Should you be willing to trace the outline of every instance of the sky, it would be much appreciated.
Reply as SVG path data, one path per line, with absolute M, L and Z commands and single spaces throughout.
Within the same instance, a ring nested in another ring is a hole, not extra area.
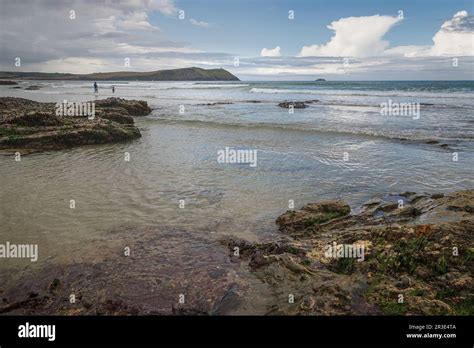
M 474 0 L 242 0 L 35 0 L 0 0 L 0 70 L 81 73 L 113 71 L 148 71 L 196 66 L 204 68 L 225 68 L 243 80 L 312 80 L 319 78 L 334 80 L 474 80 Z

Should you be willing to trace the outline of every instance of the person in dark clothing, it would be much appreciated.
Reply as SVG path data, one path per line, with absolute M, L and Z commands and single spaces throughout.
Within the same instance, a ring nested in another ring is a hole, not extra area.
M 98 93 L 98 86 L 96 82 L 94 82 L 94 93 Z
M 115 88 L 116 87 L 112 86 L 112 93 L 115 93 Z

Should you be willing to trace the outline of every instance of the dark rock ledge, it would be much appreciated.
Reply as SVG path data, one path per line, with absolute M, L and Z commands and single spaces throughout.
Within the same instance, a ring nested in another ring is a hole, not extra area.
M 320 101 L 315 99 L 316 100 L 298 101 L 287 101 L 281 102 L 277 105 L 280 107 L 289 109 L 288 108 L 291 106 L 296 109 L 309 107 L 308 106 L 307 104 L 319 103 L 318 102 Z
M 145 101 L 110 98 L 95 101 L 95 116 L 93 120 L 83 116 L 57 116 L 55 103 L 43 103 L 21 98 L 0 97 L 0 150 L 8 152 L 19 150 L 26 152 L 61 149 L 84 145 L 110 143 L 135 139 L 141 136 L 139 129 L 135 126 L 133 116 L 141 116 L 150 114 L 151 110 Z
M 11 271 L 0 272 L 0 315 L 136 315 L 140 314 L 211 315 L 231 313 L 248 294 L 249 286 L 240 275 L 242 266 L 248 268 L 269 292 L 265 294 L 266 314 L 293 315 L 474 315 L 474 287 L 474 189 L 446 194 L 417 194 L 413 192 L 391 194 L 369 201 L 356 213 L 342 201 L 328 201 L 305 205 L 301 210 L 285 212 L 277 220 L 281 237 L 265 243 L 255 243 L 230 237 L 220 242 L 231 250 L 228 254 L 217 245 L 206 244 L 203 248 L 191 248 L 182 242 L 194 237 L 191 231 L 143 229 L 118 229 L 105 241 L 96 241 L 73 256 L 67 265 L 52 263 L 39 270 L 33 268 L 18 278 Z M 359 262 L 356 258 L 327 258 L 325 247 L 335 242 L 340 245 L 364 245 L 364 260 Z M 186 288 L 186 304 L 178 306 L 176 294 Z M 137 256 L 123 258 L 123 245 L 131 246 Z M 183 271 L 181 263 L 191 259 L 196 266 Z M 77 295 L 77 303 L 71 304 L 68 299 L 72 291 Z M 239 255 L 235 256 L 235 247 L 239 247 Z M 294 302 L 290 304 L 289 295 L 294 296 Z M 404 302 L 398 302 L 401 294 Z
M 287 211 L 276 220 L 282 235 L 280 239 L 269 243 L 253 243 L 232 238 L 222 241 L 233 253 L 235 246 L 239 248 L 241 257 L 234 261 L 246 260 L 251 271 L 262 281 L 272 288 L 278 299 L 270 310 L 269 314 L 331 315 L 474 315 L 474 189 L 446 194 L 417 194 L 410 192 L 375 199 L 362 206 L 359 212 L 351 214 L 349 206 L 341 201 L 329 201 L 306 205 L 299 211 Z M 356 257 L 327 257 L 328 245 L 339 245 L 355 245 L 364 247 L 364 256 L 362 262 Z M 288 301 L 289 294 L 294 295 L 294 304 Z

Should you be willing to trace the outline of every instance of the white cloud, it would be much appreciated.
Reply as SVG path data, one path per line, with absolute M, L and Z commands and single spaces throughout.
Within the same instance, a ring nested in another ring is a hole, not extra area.
M 323 45 L 316 45 L 304 46 L 300 52 L 300 56 L 324 56 L 347 57 L 364 57 L 377 55 L 383 52 L 387 47 L 389 43 L 381 39 L 400 19 L 397 17 L 374 15 L 375 16 L 354 17 L 342 18 L 331 23 L 328 28 L 334 31 L 334 35 L 329 42 Z
M 383 56 L 404 57 L 416 57 L 420 55 L 420 52 L 422 52 L 426 51 L 430 49 L 430 46 L 404 45 L 406 46 L 398 46 L 391 48 L 387 49 L 383 52 Z
M 105 1 L 92 4 L 88 1 L 72 0 L 50 1 L 47 6 L 31 0 L 19 1 L 7 1 L 0 12 L 1 33 L 0 38 L 0 66 L 4 69 L 11 69 L 13 65 L 12 57 L 21 57 L 22 63 L 20 70 L 32 70 L 40 62 L 53 71 L 56 63 L 59 67 L 71 67 L 71 71 L 95 69 L 104 69 L 103 62 L 130 58 L 134 61 L 139 56 L 151 56 L 173 52 L 185 54 L 202 52 L 183 42 L 175 42 L 168 40 L 162 32 L 149 20 L 152 13 L 160 12 L 166 15 L 173 15 L 177 11 L 172 0 L 151 0 Z M 101 62 L 101 64 L 81 65 L 75 66 L 75 60 L 80 61 Z M 69 18 L 71 8 L 75 11 L 76 19 Z M 52 19 L 46 22 L 44 18 Z
M 449 60 L 444 57 L 414 57 L 410 58 L 390 56 L 382 57 L 351 58 L 347 66 L 342 65 L 342 58 L 326 57 L 283 57 L 276 59 L 264 57 L 241 59 L 239 68 L 224 64 L 224 68 L 228 69 L 242 80 L 299 80 L 312 81 L 318 78 L 325 78 L 329 80 L 416 80 L 458 80 L 471 78 L 474 67 L 474 57 L 464 57 L 458 67 L 452 67 Z
M 211 26 L 210 23 L 203 21 L 199 21 L 195 19 L 190 19 L 190 23 L 193 25 L 205 28 L 209 28 Z
M 173 0 L 128 0 L 128 3 L 135 4 L 140 9 L 145 8 L 143 7 L 148 8 L 152 10 L 156 10 L 166 15 L 174 15 L 178 11 L 175 5 Z
M 85 57 L 70 57 L 72 58 L 57 59 L 51 60 L 37 64 L 32 64 L 28 67 L 34 71 L 45 72 L 49 72 L 56 71 L 62 73 L 75 73 L 79 74 L 86 73 L 92 73 L 100 71 L 106 71 L 111 62 L 100 59 Z
M 387 56 L 411 58 L 416 57 L 443 56 L 474 56 L 474 17 L 469 15 L 467 11 L 459 11 L 450 19 L 444 22 L 439 31 L 433 36 L 433 45 L 420 46 L 416 45 L 407 45 L 388 48 L 389 43 L 383 40 L 383 36 L 401 19 L 397 17 L 383 16 L 377 15 L 371 16 L 342 18 L 332 23 L 327 27 L 335 32 L 330 41 L 322 45 L 303 46 L 299 56 L 367 57 L 376 56 Z
M 264 57 L 280 57 L 281 55 L 280 50 L 280 46 L 276 46 L 275 48 L 271 49 L 263 48 L 261 51 L 261 56 Z
M 30 71 L 48 72 L 71 73 L 83 74 L 99 72 L 104 72 L 125 71 L 123 64 L 123 60 L 119 58 L 108 58 L 73 57 L 71 58 L 57 59 L 29 65 Z M 216 64 L 211 66 L 207 61 L 197 65 L 195 59 L 178 58 L 155 57 L 153 58 L 132 58 L 129 71 L 152 71 L 164 69 L 173 69 L 194 66 L 198 65 L 204 68 L 215 68 Z M 223 66 L 222 62 L 219 66 Z
M 453 18 L 443 23 L 440 30 L 434 35 L 433 40 L 434 44 L 429 53 L 434 56 L 442 56 L 446 55 L 457 56 L 474 56 L 474 17 L 468 15 L 467 11 L 458 11 L 453 17 Z
M 159 28 L 154 26 L 150 24 L 148 20 L 148 16 L 146 12 L 135 12 L 118 21 L 117 28 L 127 30 L 159 30 Z
M 397 46 L 386 50 L 383 55 L 388 55 L 408 57 L 428 57 L 455 56 L 459 57 L 464 56 L 474 56 L 474 16 L 470 16 L 467 11 L 459 11 L 450 19 L 444 22 L 439 31 L 433 36 L 433 45 L 421 46 L 412 45 L 408 46 Z
M 31 0 L 18 1 L 7 1 L 0 12 L 1 33 L 0 38 L 0 70 L 41 71 L 83 73 L 124 70 L 124 57 L 131 58 L 131 71 L 147 71 L 191 66 L 212 67 L 222 67 L 243 78 L 247 76 L 257 79 L 262 76 L 266 79 L 308 79 L 337 77 L 343 79 L 460 79 L 471 78 L 474 65 L 472 42 L 474 35 L 474 19 L 465 11 L 460 11 L 445 22 L 433 36 L 433 43 L 424 46 L 410 45 L 390 47 L 383 37 L 399 20 L 394 17 L 376 15 L 372 16 L 343 18 L 331 23 L 328 28 L 334 31 L 333 37 L 326 43 L 303 47 L 299 57 L 282 56 L 280 47 L 262 49 L 259 57 L 241 57 L 239 68 L 233 65 L 233 58 L 240 53 L 238 45 L 235 52 L 204 52 L 185 41 L 171 41 L 150 19 L 157 11 L 166 15 L 175 15 L 177 10 L 173 2 L 168 0 L 140 0 L 96 2 L 93 6 L 89 1 L 71 0 L 49 0 L 50 7 Z M 448 55 L 461 57 L 459 67 L 452 68 Z M 191 19 L 189 24 L 214 27 L 218 25 Z M 22 68 L 14 68 L 13 57 L 22 57 Z M 74 9 L 78 15 L 76 21 L 69 18 L 69 9 Z M 344 57 L 351 57 L 349 66 L 343 66 Z M 44 17 L 55 20 L 45 21 Z

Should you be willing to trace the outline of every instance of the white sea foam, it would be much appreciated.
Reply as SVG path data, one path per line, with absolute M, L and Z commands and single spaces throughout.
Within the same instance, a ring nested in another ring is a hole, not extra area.
M 412 91 L 379 91 L 381 90 L 373 91 L 365 90 L 360 92 L 352 90 L 335 90 L 327 89 L 323 90 L 315 89 L 286 89 L 264 88 L 250 88 L 250 93 L 277 94 L 305 94 L 328 95 L 348 96 L 369 97 L 405 97 L 428 98 L 439 98 L 441 97 L 450 99 L 453 98 L 467 98 L 470 96 L 470 92 L 448 92 L 444 91 L 440 92 Z
M 262 88 L 253 88 L 249 91 L 252 93 L 257 93 L 278 94 L 321 94 L 321 91 L 316 90 L 312 90 L 306 89 L 307 90 L 293 89 L 282 89 Z

